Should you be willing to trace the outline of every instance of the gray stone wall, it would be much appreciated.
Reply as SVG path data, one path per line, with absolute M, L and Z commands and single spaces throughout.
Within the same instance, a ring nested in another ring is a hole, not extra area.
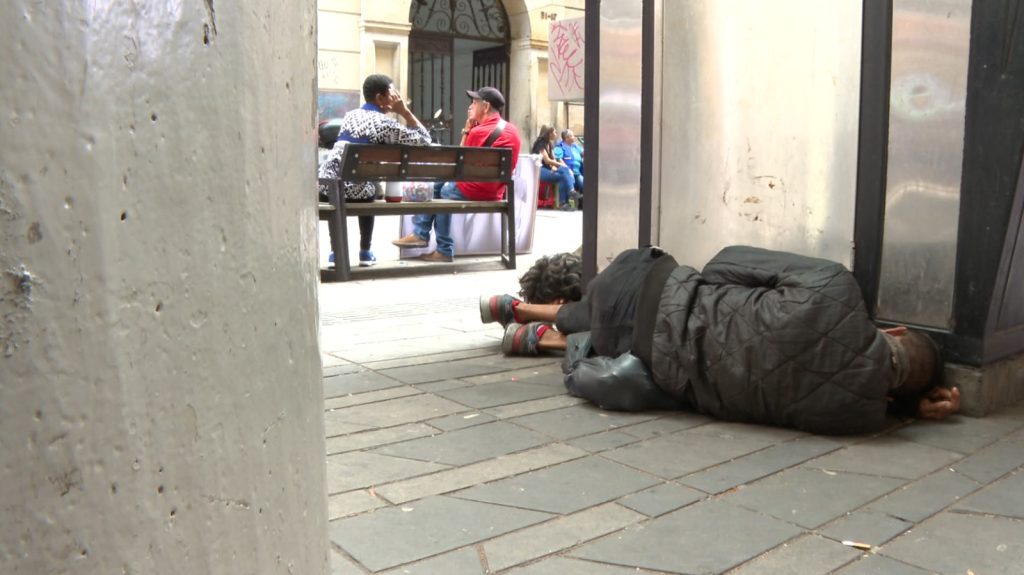
M 0 334 L 0 573 L 324 573 L 327 569 L 325 470 L 317 312 L 314 114 L 316 2 L 90 2 L 9 0 L 0 7 Z

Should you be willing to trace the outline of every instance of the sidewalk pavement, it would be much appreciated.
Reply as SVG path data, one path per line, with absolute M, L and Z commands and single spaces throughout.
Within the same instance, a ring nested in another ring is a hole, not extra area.
M 580 235 L 580 213 L 542 212 L 538 217 L 534 254 L 521 258 L 519 270 L 358 281 L 320 286 L 332 574 L 610 575 L 668 573 L 792 574 L 1024 574 L 1024 403 L 981 419 L 959 416 L 942 423 L 893 421 L 889 431 L 872 436 L 824 437 L 778 428 L 721 422 L 688 412 L 622 413 L 602 411 L 564 393 L 558 357 L 508 358 L 500 354 L 501 327 L 479 322 L 477 295 L 517 291 L 516 279 L 538 255 L 576 249 Z M 389 240 L 390 226 L 378 225 L 375 247 Z

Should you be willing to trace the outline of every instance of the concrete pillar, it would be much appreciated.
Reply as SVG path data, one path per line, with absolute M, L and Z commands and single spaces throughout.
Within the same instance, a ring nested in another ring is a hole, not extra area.
M 316 3 L 254 0 L 243 2 L 97 2 L 6 0 L 0 12 L 0 264 L 0 572 L 7 574 L 155 574 L 326 573 L 327 567 L 325 464 L 317 317 L 314 111 Z

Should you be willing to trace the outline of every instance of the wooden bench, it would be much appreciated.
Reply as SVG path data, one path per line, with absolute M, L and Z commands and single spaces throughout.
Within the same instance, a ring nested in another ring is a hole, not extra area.
M 507 187 L 504 199 L 499 201 L 434 200 L 427 202 L 345 202 L 337 180 L 319 179 L 319 183 L 327 186 L 329 201 L 319 203 L 319 220 L 328 222 L 331 247 L 335 257 L 335 269 L 321 269 L 321 282 L 348 281 L 352 276 L 348 242 L 347 218 L 351 216 L 478 213 L 502 213 L 500 259 L 506 268 L 516 269 L 514 187 L 511 149 L 449 146 L 430 146 L 424 147 L 370 144 L 347 144 L 342 160 L 341 180 L 355 182 L 431 182 L 464 181 L 504 183 Z

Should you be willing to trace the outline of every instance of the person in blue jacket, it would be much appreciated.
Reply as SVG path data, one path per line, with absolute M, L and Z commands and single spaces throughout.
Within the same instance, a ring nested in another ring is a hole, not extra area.
M 577 140 L 572 130 L 566 129 L 561 132 L 561 141 L 554 148 L 554 156 L 556 160 L 564 161 L 567 166 L 571 169 L 574 177 L 574 190 L 577 198 L 582 197 L 584 185 L 583 168 L 583 148 Z

